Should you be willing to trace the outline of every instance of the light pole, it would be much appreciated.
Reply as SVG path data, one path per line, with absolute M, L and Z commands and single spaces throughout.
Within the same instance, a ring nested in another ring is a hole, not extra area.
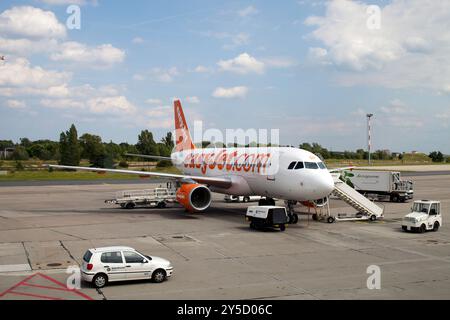
M 368 162 L 370 166 L 371 164 L 371 119 L 373 116 L 374 115 L 370 113 L 366 115 L 367 119 L 367 123 L 368 141 Z

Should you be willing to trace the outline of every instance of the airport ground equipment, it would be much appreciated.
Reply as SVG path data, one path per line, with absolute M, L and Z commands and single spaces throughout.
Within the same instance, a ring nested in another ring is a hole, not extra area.
M 268 228 L 278 228 L 283 232 L 289 222 L 289 218 L 285 207 L 275 206 L 251 206 L 247 208 L 246 220 L 250 222 L 250 228 L 255 229 Z
M 335 216 L 336 221 L 363 220 L 369 220 L 374 221 L 383 217 L 384 209 L 373 202 L 344 182 L 339 179 L 335 179 L 335 188 L 333 194 L 335 195 L 358 211 L 356 214 L 352 215 L 348 214 L 344 214 Z
M 243 203 L 249 202 L 258 201 L 263 197 L 259 196 L 241 196 L 229 195 L 225 195 L 223 199 L 227 202 L 245 202 Z
M 105 200 L 105 203 L 119 205 L 123 208 L 128 209 L 132 209 L 139 206 L 142 207 L 153 207 L 164 208 L 168 203 L 172 203 L 176 202 L 176 189 L 169 185 L 166 187 L 161 187 L 150 189 L 121 191 L 117 192 L 114 199 Z
M 333 174 L 333 176 L 335 187 L 332 194 L 339 198 L 358 211 L 354 214 L 346 213 L 340 213 L 336 215 L 332 215 L 331 216 L 328 201 L 326 207 L 326 213 L 320 212 L 313 213 L 313 220 L 324 220 L 330 223 L 337 221 L 350 221 L 367 220 L 374 221 L 383 218 L 384 214 L 384 209 L 373 202 L 344 182 L 339 178 L 339 174 Z
M 418 200 L 414 202 L 410 213 L 405 216 L 402 221 L 402 229 L 405 231 L 410 231 L 423 233 L 426 231 L 437 231 L 442 224 L 441 205 L 440 201 L 426 200 Z
M 413 188 L 413 182 L 408 180 L 402 180 L 400 172 L 380 171 L 344 170 L 339 178 L 345 182 L 356 190 L 370 199 L 377 200 L 382 200 L 394 202 L 403 202 L 413 198 L 414 193 Z

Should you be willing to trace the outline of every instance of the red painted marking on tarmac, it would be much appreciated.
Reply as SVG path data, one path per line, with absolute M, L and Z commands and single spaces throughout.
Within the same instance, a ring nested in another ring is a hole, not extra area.
M 44 299 L 63 300 L 63 298 L 53 297 L 28 293 L 19 292 L 14 290 L 22 286 L 35 287 L 45 289 L 63 291 L 73 293 L 87 300 L 94 300 L 93 298 L 75 289 L 71 289 L 67 288 L 64 284 L 44 274 L 40 273 L 37 273 L 27 277 L 2 293 L 0 295 L 1 298 L 7 294 L 11 294 L 29 296 L 36 297 Z M 36 284 L 27 283 L 28 281 L 37 276 L 39 276 L 55 284 L 60 287 L 45 286 Z
M 10 294 L 17 295 L 28 296 L 33 297 L 50 300 L 65 300 L 62 298 L 52 297 L 48 296 L 35 294 L 20 292 L 12 291 L 7 292 Z
M 23 283 L 22 286 L 26 286 L 40 288 L 53 290 L 66 291 L 74 291 L 66 288 L 60 288 L 49 286 L 40 285 L 28 283 Z

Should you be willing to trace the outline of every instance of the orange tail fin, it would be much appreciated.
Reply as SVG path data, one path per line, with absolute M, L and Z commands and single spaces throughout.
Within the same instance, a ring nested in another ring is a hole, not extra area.
M 185 118 L 181 104 L 180 100 L 175 100 L 174 103 L 175 128 L 176 152 L 191 149 L 196 149 L 192 141 L 188 127 Z

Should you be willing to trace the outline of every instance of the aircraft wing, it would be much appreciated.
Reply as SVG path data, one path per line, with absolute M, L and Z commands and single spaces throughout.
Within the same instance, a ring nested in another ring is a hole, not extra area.
M 130 153 L 126 153 L 123 155 L 129 156 L 145 158 L 161 160 L 171 160 L 171 157 L 158 156 L 152 155 L 134 154 Z
M 97 172 L 108 172 L 115 173 L 134 174 L 142 176 L 153 176 L 166 178 L 176 180 L 183 180 L 187 181 L 191 180 L 199 183 L 218 187 L 223 188 L 230 188 L 232 183 L 230 179 L 222 177 L 209 177 L 195 176 L 175 174 L 141 171 L 129 170 L 115 169 L 111 169 L 88 167 L 73 166 L 57 165 L 47 165 L 48 167 L 53 168 L 64 169 L 81 170 Z

